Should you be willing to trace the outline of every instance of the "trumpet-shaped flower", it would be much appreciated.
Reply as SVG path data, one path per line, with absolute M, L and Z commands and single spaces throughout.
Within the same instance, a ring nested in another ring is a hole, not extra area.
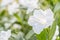
M 23 7 L 21 8 L 27 8 L 27 14 L 31 12 L 36 8 L 38 8 L 38 0 L 19 0 L 19 4 Z
M 0 40 L 8 40 L 10 38 L 11 34 L 11 30 L 7 30 L 9 31 L 1 31 L 0 34 Z
M 41 10 L 36 10 L 34 11 L 32 16 L 30 16 L 30 18 L 28 20 L 28 24 L 32 26 L 35 33 L 40 34 L 43 29 L 48 27 L 48 26 L 52 25 L 52 24 L 54 20 L 54 16 L 52 11 L 50 10 L 52 9 L 47 9 L 44 11 L 40 9 Z
M 21 29 L 21 26 L 17 24 L 14 24 L 13 27 L 17 29 Z
M 11 25 L 11 23 L 5 23 L 4 25 L 6 29 L 10 27 Z
M 8 11 L 10 15 L 14 15 L 12 14 L 15 13 L 19 11 L 19 4 L 17 2 L 13 2 L 12 4 L 8 6 Z
M 32 8 L 37 8 L 38 6 L 38 0 L 19 0 L 19 4 L 25 7 Z
M 8 5 L 14 1 L 15 0 L 2 0 L 1 3 L 1 5 L 2 7 Z

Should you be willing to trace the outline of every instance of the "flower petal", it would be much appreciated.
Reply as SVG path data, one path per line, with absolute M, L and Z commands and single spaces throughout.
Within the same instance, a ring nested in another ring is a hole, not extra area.
M 55 16 L 54 15 L 50 8 L 48 9 L 47 9 L 44 11 L 46 16 L 51 17 Z
M 39 25 L 35 25 L 34 27 L 33 25 L 33 29 L 36 34 L 40 34 L 43 30 L 45 28 Z

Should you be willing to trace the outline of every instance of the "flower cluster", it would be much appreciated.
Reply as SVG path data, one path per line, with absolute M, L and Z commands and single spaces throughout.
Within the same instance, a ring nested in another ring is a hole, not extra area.
M 7 30 L 9 31 L 1 31 L 0 34 L 0 40 L 8 40 L 10 38 L 11 34 L 11 30 Z
M 12 15 L 14 13 L 19 12 L 19 8 L 27 8 L 27 13 L 29 13 L 28 10 L 31 11 L 31 9 L 34 10 L 32 9 L 38 8 L 38 0 L 16 0 L 18 1 L 14 0 L 5 0 L 7 1 L 3 0 L 1 2 L 1 8 L 3 9 L 7 9 L 10 15 Z
M 0 40 L 26 40 L 24 39 L 29 40 L 27 39 L 31 40 L 35 40 L 35 39 L 33 39 L 30 37 L 32 37 L 33 34 L 33 37 L 36 37 L 36 39 L 37 40 L 42 40 L 42 38 L 40 39 L 41 38 L 37 39 L 38 36 L 41 37 L 40 35 L 42 34 L 45 35 L 47 39 L 45 40 L 49 40 L 49 36 L 51 37 L 52 40 L 55 40 L 57 35 L 59 34 L 58 29 L 56 26 L 55 21 L 57 21 L 54 17 L 56 17 L 58 19 L 57 25 L 59 21 L 60 22 L 58 18 L 60 17 L 58 16 L 59 17 L 55 16 L 55 13 L 54 15 L 53 10 L 55 12 L 53 7 L 52 7 L 54 4 L 54 2 L 52 6 L 50 6 L 52 5 L 47 3 L 51 1 L 43 0 L 0 0 Z M 54 37 L 52 38 L 51 36 L 53 36 L 53 33 L 54 35 Z M 49 34 L 48 36 L 48 33 L 49 31 Z M 54 34 L 54 31 L 56 33 Z M 56 32 L 55 30 L 56 27 Z M 28 39 L 30 38 L 31 38 L 32 39 Z M 58 13 L 57 15 L 59 15 Z M 51 33 L 52 31 L 52 35 Z M 47 34 L 47 35 L 46 35 L 44 34 Z

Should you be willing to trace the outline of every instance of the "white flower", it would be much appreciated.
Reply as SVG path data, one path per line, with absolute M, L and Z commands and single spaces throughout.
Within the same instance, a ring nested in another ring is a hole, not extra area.
M 48 26 L 52 25 L 53 21 L 54 21 L 54 17 L 52 16 L 54 16 L 52 11 L 49 9 L 47 9 L 44 11 L 40 9 L 41 10 L 35 10 L 32 17 L 31 15 L 28 21 L 28 24 L 32 26 L 35 33 L 40 34 L 43 29 L 48 27 Z
M 5 17 L 2 18 L 3 23 L 4 22 L 8 21 L 8 17 L 3 16 Z
M 13 26 L 14 28 L 21 29 L 21 26 L 17 24 L 14 24 Z
M 2 8 L 4 6 L 6 6 L 13 2 L 15 0 L 2 0 L 1 3 Z
M 12 18 L 8 21 L 11 23 L 13 23 L 17 21 L 17 19 L 16 18 L 12 16 Z
M 38 0 L 19 0 L 19 4 L 23 7 L 21 8 L 27 8 L 27 14 L 31 12 L 36 8 L 38 8 Z
M 19 0 L 20 5 L 30 8 L 37 8 L 38 6 L 38 0 Z
M 55 34 L 54 35 L 52 39 L 52 40 L 56 40 L 57 35 L 58 37 L 59 31 L 58 26 L 57 24 Z
M 14 15 L 12 14 L 15 13 L 19 11 L 19 4 L 17 2 L 13 2 L 12 4 L 8 6 L 8 11 L 10 15 Z
M 0 40 L 8 40 L 10 38 L 11 34 L 11 30 L 7 30 L 9 31 L 1 31 L 0 34 Z
M 10 23 L 5 23 L 4 25 L 6 29 L 10 27 L 12 24 Z
M 0 11 L 6 10 L 6 7 L 12 3 L 13 2 L 15 1 L 13 0 L 1 0 L 0 5 Z
M 35 9 L 29 8 L 28 8 L 26 14 L 32 13 L 31 12 Z

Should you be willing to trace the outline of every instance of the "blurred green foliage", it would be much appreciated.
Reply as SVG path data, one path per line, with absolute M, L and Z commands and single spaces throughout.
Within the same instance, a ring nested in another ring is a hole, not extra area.
M 59 24 L 59 30 L 60 28 L 60 0 L 39 0 L 39 4 L 42 4 L 40 5 L 41 9 L 45 9 L 50 7 L 54 13 L 55 16 L 55 20 L 51 28 L 50 27 L 45 29 L 41 32 L 42 33 L 38 35 L 34 33 L 31 26 L 29 26 L 27 22 L 29 17 L 29 13 L 27 16 L 26 11 L 26 9 L 20 10 L 22 13 L 23 14 L 19 13 L 15 13 L 13 16 L 9 15 L 7 11 L 6 10 L 0 11 L 0 28 L 3 30 L 8 30 L 4 28 L 4 23 L 6 23 L 2 21 L 3 16 L 4 17 L 7 17 L 8 19 L 8 20 L 12 17 L 14 17 L 18 20 L 12 24 L 11 27 L 9 27 L 12 29 L 12 33 L 15 35 L 11 35 L 13 36 L 8 40 L 52 40 L 52 38 L 54 34 L 56 27 L 56 22 L 58 26 Z M 14 24 L 16 24 L 14 23 L 21 25 L 22 27 L 20 30 L 16 29 L 13 28 L 11 28 L 13 26 L 12 25 Z M 59 39 L 57 38 L 58 39 L 56 40 L 60 40 L 60 34 L 59 35 Z M 21 32 L 21 34 L 18 33 Z M 21 16 L 22 14 L 22 18 Z M 10 21 L 6 21 L 8 22 Z M 59 32 L 60 33 L 60 29 Z M 1 30 L 0 29 L 0 31 L 1 31 Z M 22 36 L 21 37 L 21 35 L 22 35 Z

